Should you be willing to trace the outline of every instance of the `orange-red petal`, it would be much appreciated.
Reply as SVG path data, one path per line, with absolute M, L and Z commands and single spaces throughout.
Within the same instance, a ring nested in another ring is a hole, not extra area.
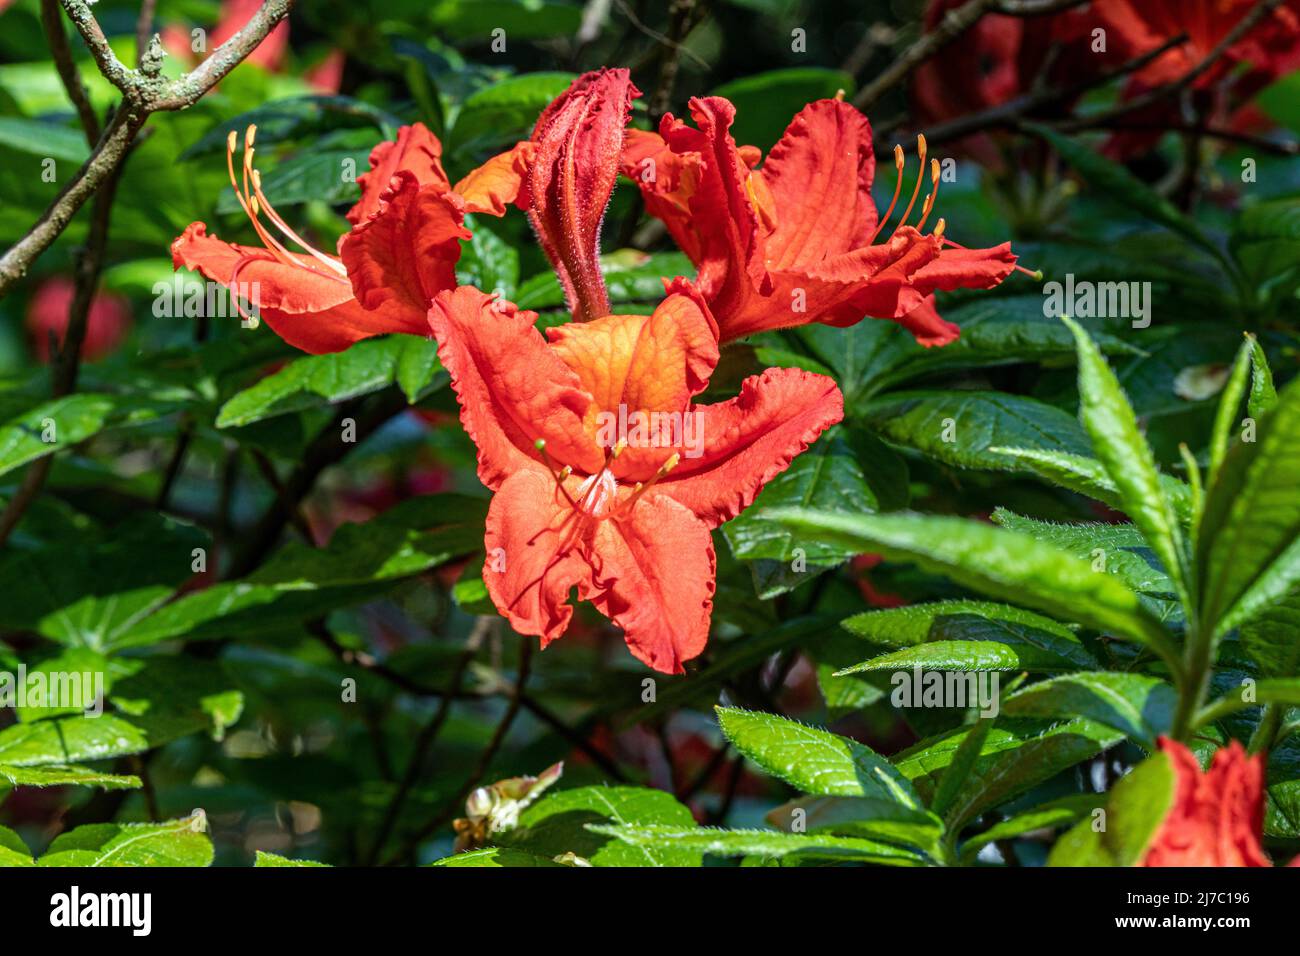
M 437 295 L 427 317 L 439 345 L 439 358 L 451 377 L 461 408 L 461 421 L 478 449 L 478 476 L 488 488 L 496 489 L 514 472 L 539 458 L 534 446 L 537 439 L 545 440 L 547 453 L 557 467 L 568 465 L 588 475 L 602 468 L 605 457 L 584 426 L 592 400 L 577 376 L 548 346 L 534 326 L 537 314 L 519 310 L 472 287 L 464 286 Z
M 633 440 L 637 429 L 635 416 L 642 416 L 648 430 L 657 420 L 660 432 L 626 448 L 611 467 L 618 478 L 648 479 L 675 450 L 679 452 L 683 434 L 681 421 L 692 397 L 705 389 L 719 358 L 716 327 L 704 303 L 686 281 L 680 279 L 667 284 L 670 293 L 651 315 L 611 315 L 585 323 L 570 323 L 547 330 L 552 349 L 575 373 L 594 401 L 586 425 L 601 447 L 612 447 L 630 436 L 620 433 L 614 423 L 629 420 Z M 650 418 L 654 412 L 677 413 L 676 435 L 671 417 Z
M 503 216 L 511 203 L 524 210 L 528 207 L 527 174 L 534 147 L 530 141 L 522 141 L 510 150 L 493 157 L 458 181 L 452 189 L 464 200 L 466 212 Z
M 869 244 L 876 230 L 877 214 L 871 193 L 875 164 L 871 127 L 865 115 L 846 102 L 829 99 L 811 103 L 797 114 L 770 153 L 759 175 L 770 191 L 775 210 L 775 227 L 766 240 L 767 265 L 774 271 L 809 265 Z
M 574 609 L 568 602 L 571 589 L 577 586 L 580 599 L 592 595 L 592 570 L 586 555 L 592 528 L 578 524 L 579 518 L 558 493 L 553 477 L 535 463 L 527 463 L 504 480 L 490 504 L 486 525 L 483 578 L 492 601 L 517 632 L 541 636 L 543 648 L 566 630 Z
M 655 486 L 691 510 L 711 529 L 734 517 L 750 505 L 766 483 L 781 472 L 825 430 L 843 418 L 843 397 L 833 379 L 795 368 L 773 368 L 743 381 L 739 395 L 729 401 L 693 409 L 703 416 L 703 449 L 699 457 L 683 456 L 676 468 Z
M 371 170 L 356 179 L 362 191 L 361 199 L 346 213 L 348 221 L 354 224 L 363 222 L 378 211 L 382 196 L 394 175 L 403 170 L 411 173 L 420 185 L 430 184 L 449 189 L 449 182 L 441 164 L 442 147 L 439 139 L 420 122 L 399 128 L 396 140 L 381 142 L 372 149 L 369 159 Z
M 355 300 L 351 284 L 342 276 L 334 276 L 305 254 L 299 258 L 316 266 L 284 264 L 266 249 L 235 245 L 206 234 L 206 225 L 197 221 L 189 226 L 171 245 L 174 267 L 196 270 L 212 281 L 228 286 L 233 280 L 249 291 L 261 316 L 277 335 L 293 346 L 314 354 L 341 351 L 360 339 L 390 332 L 418 332 L 423 331 L 389 310 L 367 311 Z
M 381 196 L 379 209 L 343 238 L 339 251 L 358 301 L 368 310 L 389 309 L 413 334 L 427 333 L 426 317 L 431 300 L 438 292 L 456 287 L 455 267 L 461 252 L 460 242 L 472 236 L 463 225 L 464 209 L 460 197 L 435 185 L 421 185 L 413 173 L 399 170 Z
M 715 584 L 716 559 L 708 527 L 686 508 L 666 495 L 652 493 L 637 501 L 624 517 L 603 521 L 597 526 L 591 555 L 595 567 L 593 605 L 624 630 L 628 648 L 636 658 L 657 671 L 681 674 L 683 662 L 699 655 L 707 643 Z

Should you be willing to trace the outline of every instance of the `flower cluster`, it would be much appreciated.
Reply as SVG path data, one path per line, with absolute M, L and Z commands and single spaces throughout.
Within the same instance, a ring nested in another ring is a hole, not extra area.
M 657 133 L 627 129 L 637 91 L 625 69 L 586 73 L 541 113 L 531 137 L 452 184 L 441 167 L 439 140 L 418 124 L 377 147 L 335 254 L 313 248 L 270 206 L 254 166 L 255 130 L 249 128 L 236 172 L 237 138 L 230 136 L 229 176 L 262 246 L 225 243 L 194 222 L 173 245 L 174 261 L 231 287 L 238 280 L 260 282 L 262 318 L 285 340 L 309 352 L 337 351 L 362 338 L 387 332 L 432 333 L 460 404 L 462 423 L 478 448 L 478 476 L 494 494 L 486 524 L 484 580 L 494 603 L 515 629 L 549 643 L 566 631 L 574 592 L 623 629 L 631 653 L 655 670 L 675 672 L 704 649 L 709 630 L 716 568 L 711 531 L 748 507 L 766 484 L 843 415 L 843 398 L 834 380 L 796 368 L 770 368 L 745 380 L 733 399 L 696 405 L 719 361 L 721 344 L 756 332 L 814 322 L 848 326 L 868 316 L 901 322 L 924 344 L 943 344 L 959 332 L 933 310 L 935 290 L 996 285 L 1015 267 L 1009 246 L 970 251 L 954 244 L 937 216 L 938 166 L 932 165 L 929 194 L 918 204 L 926 159 L 923 139 L 916 188 L 892 229 L 885 231 L 901 193 L 904 161 L 899 149 L 893 202 L 882 216 L 870 196 L 875 164 L 869 121 L 844 101 L 822 100 L 801 110 L 761 167 L 757 149 L 737 146 L 729 133 L 735 108 L 717 96 L 690 101 L 695 127 L 667 115 Z M 525 211 L 566 295 L 573 322 L 539 332 L 534 314 L 455 280 L 467 212 L 504 216 L 512 206 Z M 699 269 L 696 278 L 665 277 L 665 296 L 650 315 L 613 315 L 600 265 L 601 220 L 621 170 Z M 636 421 L 633 437 L 607 425 Z M 683 423 L 696 429 L 688 446 Z

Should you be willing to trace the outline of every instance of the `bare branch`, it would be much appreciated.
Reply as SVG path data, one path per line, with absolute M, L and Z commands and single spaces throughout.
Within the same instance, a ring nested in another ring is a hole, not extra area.
M 75 66 L 56 0 L 41 0 L 41 20 L 56 68 L 65 89 L 78 114 L 88 145 L 93 149 L 100 134 L 100 124 L 89 99 L 88 91 L 82 82 Z
M 149 48 L 153 22 L 156 6 L 156 0 L 143 0 L 137 21 L 136 34 L 137 69 L 143 65 L 146 53 Z M 43 0 L 44 3 L 50 0 Z
M 1085 0 L 970 0 L 966 4 L 945 14 L 933 30 L 924 34 L 904 52 L 874 80 L 860 90 L 853 100 L 854 105 L 863 111 L 875 104 L 884 93 L 903 80 L 918 66 L 964 33 L 987 13 L 1026 17 L 1057 12 L 1082 4 Z
M 108 40 L 85 0 L 60 0 L 65 11 L 84 40 L 102 75 L 127 96 L 134 91 L 135 73 L 119 61 L 112 50 Z
M 1030 116 L 1047 106 L 1060 102 L 1072 100 L 1091 89 L 1104 85 L 1117 78 L 1137 71 L 1169 50 L 1186 41 L 1186 34 L 1179 34 L 1157 47 L 1110 70 L 1101 72 L 1087 80 L 1069 86 L 1035 91 L 986 109 L 960 117 L 946 123 L 936 125 L 924 131 L 928 142 L 937 145 L 991 128 L 1014 125 L 1023 117 Z M 878 145 L 878 152 L 884 153 L 884 147 Z
M 124 94 L 113 124 L 96 141 L 94 151 L 25 236 L 0 258 L 0 297 L 4 296 L 62 231 L 85 202 L 121 164 L 133 140 L 154 111 L 183 109 L 193 104 L 244 59 L 288 13 L 295 0 L 267 0 L 242 29 L 215 50 L 197 69 L 168 84 L 160 78 L 161 49 L 155 36 L 142 58 L 140 70 L 127 69 L 114 55 L 103 32 L 84 0 L 59 0 L 86 43 L 102 74 Z

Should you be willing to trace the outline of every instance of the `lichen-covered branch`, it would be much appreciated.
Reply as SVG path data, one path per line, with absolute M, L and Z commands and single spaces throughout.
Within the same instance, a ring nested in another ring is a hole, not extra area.
M 94 151 L 24 237 L 0 258 L 0 298 L 5 295 L 63 230 L 85 202 L 121 164 L 135 137 L 153 112 L 182 109 L 194 104 L 257 47 L 275 26 L 287 16 L 295 0 L 267 0 L 242 29 L 220 46 L 195 70 L 169 83 L 160 77 L 160 58 L 151 54 L 159 45 L 155 35 L 137 71 L 128 68 L 114 55 L 103 32 L 85 0 L 59 0 L 88 47 L 101 73 L 124 94 L 114 121 L 95 143 Z

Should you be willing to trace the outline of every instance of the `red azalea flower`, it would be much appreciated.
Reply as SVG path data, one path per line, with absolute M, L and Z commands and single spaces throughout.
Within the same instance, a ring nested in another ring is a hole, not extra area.
M 715 561 L 710 530 L 747 508 L 764 485 L 842 415 L 842 397 L 833 380 L 797 369 L 772 369 L 744 381 L 739 397 L 716 405 L 697 407 L 691 399 L 705 388 L 718 359 L 716 332 L 706 307 L 685 280 L 676 280 L 652 316 L 612 315 L 548 330 L 549 343 L 533 326 L 537 317 L 467 286 L 439 294 L 429 315 L 441 358 L 460 400 L 462 422 L 478 447 L 479 477 L 495 494 L 488 512 L 484 579 L 495 605 L 519 633 L 541 635 L 543 647 L 564 633 L 574 610 L 567 602 L 572 589 L 623 629 L 632 655 L 657 670 L 675 674 L 705 647 L 711 614 Z M 660 444 L 609 442 L 603 427 L 622 408 L 628 416 L 665 414 L 661 421 L 696 422 L 703 438 L 698 457 L 659 431 Z
M 1179 80 L 1202 62 L 1257 4 L 1252 0 L 1094 0 L 1092 11 L 1126 48 L 1139 54 L 1157 47 L 1171 38 L 1186 33 L 1188 41 L 1166 52 L 1134 74 L 1133 81 L 1145 88 Z M 1300 0 L 1289 0 L 1265 16 L 1193 83 L 1197 89 L 1212 86 L 1243 63 L 1274 78 L 1300 66 Z
M 262 4 L 262 0 L 222 0 L 218 22 L 210 38 L 210 47 L 215 48 L 238 32 L 258 10 Z M 254 63 L 271 72 L 277 72 L 282 65 L 288 48 L 289 38 L 289 22 L 286 18 L 274 27 L 266 37 L 247 57 L 247 62 Z
M 904 160 L 901 148 L 895 150 L 899 179 L 890 208 L 879 217 L 870 191 L 876 169 L 869 121 L 859 111 L 838 99 L 815 101 L 798 113 L 759 170 L 757 149 L 737 147 L 729 131 L 735 112 L 732 103 L 720 97 L 692 98 L 690 107 L 698 129 L 665 115 L 658 134 L 632 131 L 623 161 L 624 172 L 639 184 L 650 212 L 662 219 L 679 245 L 699 267 L 698 284 L 720 324 L 723 341 L 766 330 L 819 322 L 840 326 L 853 325 L 865 316 L 898 320 L 924 345 L 941 345 L 957 337 L 957 327 L 940 319 L 933 306 L 932 292 L 940 289 L 989 288 L 1003 281 L 1016 265 L 1009 244 L 982 250 L 964 250 L 945 237 L 942 218 L 927 235 L 924 230 L 934 208 L 940 172 L 937 160 L 930 164 L 930 188 L 915 226 L 906 224 L 918 202 L 923 175 L 893 232 L 880 237 L 899 197 Z M 918 149 L 925 170 L 924 138 Z
M 42 363 L 49 363 L 51 332 L 60 347 L 63 343 L 69 318 L 69 310 L 75 295 L 75 283 L 70 278 L 59 276 L 47 280 L 40 285 L 30 299 L 26 315 L 26 328 L 31 339 L 33 352 Z M 131 326 L 131 311 L 126 300 L 116 294 L 101 292 L 94 295 L 87 317 L 87 327 L 81 351 L 82 360 L 92 362 L 109 354 L 117 348 L 125 338 Z
M 652 315 L 611 315 L 598 261 L 600 216 L 617 176 L 628 109 L 635 92 L 624 69 L 583 75 L 541 115 L 531 142 L 494 161 L 493 174 L 517 188 L 513 198 L 527 209 L 579 321 L 548 330 L 546 340 L 534 327 L 536 316 L 466 286 L 436 297 L 428 318 L 460 403 L 462 423 L 478 447 L 479 477 L 495 493 L 486 523 L 484 580 L 495 605 L 518 632 L 540 635 L 544 647 L 563 633 L 572 618 L 571 590 L 622 628 L 632 655 L 657 670 L 676 673 L 706 646 L 714 591 L 715 558 L 710 530 L 747 508 L 761 488 L 825 429 L 842 418 L 842 397 L 833 380 L 797 369 L 770 369 L 743 382 L 739 397 L 716 405 L 697 407 L 692 398 L 704 390 L 719 358 L 717 323 L 696 290 L 683 278 L 667 283 L 667 296 Z
M 1258 867 L 1271 865 L 1260 844 L 1264 813 L 1263 798 L 1264 761 L 1258 756 L 1248 757 L 1238 741 L 1216 751 L 1208 772 L 1202 773 L 1195 756 L 1182 744 L 1162 737 L 1159 742 L 1161 750 L 1168 756 L 1175 773 L 1174 803 L 1147 851 L 1141 865 L 1149 867 L 1189 866 L 1234 867 Z
M 1250 0 L 1097 0 L 1091 8 L 1110 33 L 1111 41 L 1133 56 L 1154 49 L 1174 36 L 1185 33 L 1188 41 L 1162 54 L 1130 78 L 1123 93 L 1124 99 L 1134 99 L 1159 86 L 1176 81 L 1197 67 L 1256 5 Z M 1263 87 L 1300 66 L 1300 0 L 1289 0 L 1267 15 L 1194 80 L 1190 96 L 1191 109 L 1206 123 L 1246 132 L 1260 127 L 1259 116 L 1248 104 Z M 1136 128 L 1114 133 L 1103 151 L 1120 159 L 1147 151 L 1160 139 L 1161 129 L 1182 123 L 1182 108 L 1176 97 L 1167 97 L 1125 117 L 1124 122 Z
M 346 215 L 353 228 L 339 239 L 337 256 L 312 248 L 273 208 L 261 189 L 259 172 L 253 168 L 255 128 L 250 126 L 244 142 L 242 177 L 237 179 L 233 160 L 238 137 L 232 131 L 228 147 L 228 169 L 239 201 L 264 245 L 257 247 L 236 245 L 208 235 L 203 222 L 192 223 L 171 246 L 174 266 L 191 268 L 237 292 L 256 284 L 261 315 L 278 335 L 294 346 L 311 353 L 338 352 L 361 338 L 389 332 L 427 335 L 428 304 L 439 291 L 456 287 L 455 266 L 461 251 L 460 242 L 471 237 L 462 222 L 467 211 L 500 214 L 505 205 L 494 192 L 501 183 L 494 170 L 476 170 L 452 188 L 440 163 L 441 143 L 421 124 L 400 128 L 396 141 L 378 144 L 370 155 L 370 172 L 358 177 L 362 197 Z

